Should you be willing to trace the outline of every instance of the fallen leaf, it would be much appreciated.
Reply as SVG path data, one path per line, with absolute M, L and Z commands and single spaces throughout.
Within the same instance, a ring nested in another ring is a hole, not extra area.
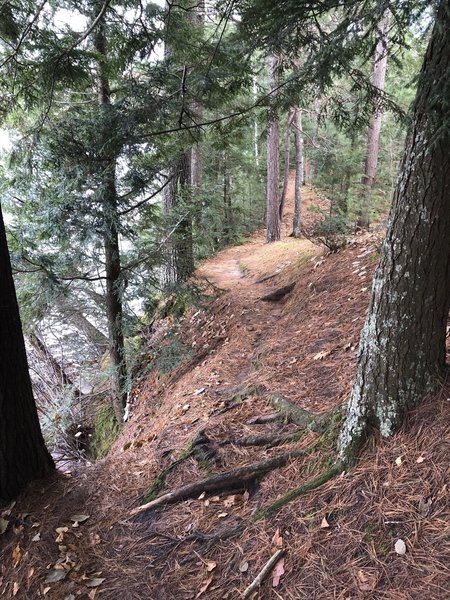
M 224 506 L 227 508 L 229 508 L 233 506 L 238 503 L 238 501 L 242 499 L 242 496 L 238 495 L 230 495 L 232 496 L 228 496 L 224 501 Z
M 12 553 L 13 564 L 13 568 L 16 568 L 20 562 L 22 557 L 22 554 L 19 543 L 13 550 Z
M 32 537 L 32 541 L 35 542 L 40 541 L 41 537 L 41 535 L 39 531 L 35 536 Z
M 62 580 L 66 578 L 67 572 L 62 569 L 52 569 L 47 575 L 44 581 L 44 583 L 55 583 Z
M 214 496 L 210 498 L 210 501 L 213 502 L 220 502 L 221 499 L 220 496 Z
M 200 597 L 208 588 L 212 582 L 213 580 L 213 575 L 211 575 L 208 579 L 203 582 L 201 587 L 199 590 L 199 591 L 195 597 L 196 599 Z
M 425 459 L 424 458 L 423 456 L 419 456 L 416 461 L 417 464 L 419 464 L 423 463 Z
M 218 518 L 224 518 L 228 516 L 228 513 L 226 512 L 222 512 L 218 514 Z
M 85 583 L 86 587 L 92 588 L 100 586 L 105 580 L 105 578 L 93 578 L 91 579 Z
M 279 584 L 281 576 L 285 573 L 284 568 L 284 558 L 281 558 L 277 563 L 274 569 L 272 576 L 272 586 L 276 588 Z
M 400 456 L 396 458 L 395 462 L 397 466 L 400 466 L 402 464 L 402 460 L 401 456 Z
M 281 535 L 280 536 L 280 532 L 279 528 L 277 528 L 272 539 L 272 544 L 276 547 L 274 548 L 281 549 L 283 546 L 283 539 Z
M 247 572 L 249 567 L 249 563 L 246 561 L 242 561 L 239 566 L 239 571 L 242 573 Z
M 70 517 L 70 520 L 74 522 L 75 523 L 83 523 L 89 519 L 91 515 L 77 514 Z
M 313 360 L 320 360 L 326 357 L 331 354 L 331 350 L 326 350 L 328 351 L 323 350 L 315 355 L 313 358 Z
M 59 543 L 63 542 L 65 533 L 68 532 L 68 527 L 59 527 L 54 530 L 58 533 L 58 535 L 55 541 L 57 542 L 55 543 Z
M 322 528 L 329 528 L 330 526 L 329 522 L 327 521 L 326 517 L 323 517 L 320 526 Z
M 198 498 L 200 500 L 204 499 L 206 495 L 206 492 L 202 492 Z
M 43 594 L 44 596 L 52 589 L 50 588 L 52 587 L 48 586 L 44 588 L 43 590 Z
M 248 491 L 246 490 L 243 495 L 243 499 L 245 503 L 248 502 L 250 495 Z
M 89 596 L 90 600 L 94 600 L 95 596 L 97 592 L 97 589 L 95 589 L 91 590 L 88 594 L 88 598 Z
M 394 549 L 395 547 L 395 552 L 399 555 L 405 555 L 407 550 L 405 542 L 401 539 L 398 539 L 395 544 Z
M 9 520 L 2 518 L 0 518 L 0 535 L 4 534 L 7 529 L 9 522 Z
M 366 573 L 362 570 L 359 570 L 357 574 L 358 584 L 358 588 L 362 591 L 372 591 L 375 589 L 377 581 L 376 578 L 373 574 Z
M 207 572 L 211 572 L 212 571 L 217 567 L 217 563 L 213 561 L 207 561 L 206 564 Z
M 14 598 L 17 594 L 19 590 L 20 586 L 20 584 L 16 582 L 15 581 L 13 585 L 13 589 L 12 594 Z

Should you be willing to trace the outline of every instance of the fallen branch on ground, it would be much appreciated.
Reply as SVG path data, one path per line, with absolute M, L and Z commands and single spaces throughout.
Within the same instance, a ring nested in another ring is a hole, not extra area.
M 295 450 L 264 461 L 260 461 L 241 467 L 217 474 L 199 481 L 179 487 L 172 491 L 162 495 L 132 510 L 130 515 L 134 516 L 152 510 L 158 507 L 175 503 L 192 498 L 196 498 L 204 492 L 216 492 L 234 489 L 241 489 L 250 483 L 275 469 L 285 466 L 291 459 L 305 455 L 305 450 Z
M 243 599 L 249 598 L 261 585 L 273 569 L 279 560 L 283 557 L 285 553 L 285 549 L 278 549 L 275 553 L 267 562 L 257 576 L 253 581 L 246 589 L 243 594 Z

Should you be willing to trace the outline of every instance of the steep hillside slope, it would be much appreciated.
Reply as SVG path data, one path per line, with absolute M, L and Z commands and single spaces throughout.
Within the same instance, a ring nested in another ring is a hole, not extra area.
M 313 491 L 293 498 L 285 495 L 328 471 L 334 460 L 333 442 L 339 425 L 338 414 L 327 430 L 303 428 L 276 414 L 273 398 L 280 395 L 296 406 L 318 414 L 340 405 L 348 394 L 355 369 L 358 338 L 365 315 L 379 241 L 376 236 L 361 236 L 335 255 L 327 255 L 310 241 L 287 238 L 267 246 L 260 231 L 240 246 L 226 249 L 197 269 L 197 282 L 210 296 L 178 322 L 169 317 L 155 325 L 148 337 L 148 359 L 133 396 L 130 419 L 107 459 L 56 477 L 45 485 L 37 484 L 4 517 L 10 522 L 2 540 L 0 596 L 21 598 L 153 600 L 202 598 L 214 600 L 240 598 L 275 550 L 285 551 L 275 570 L 279 581 L 271 573 L 253 597 L 268 599 L 301 599 L 369 598 L 402 600 L 447 598 L 450 581 L 447 559 L 450 555 L 448 484 L 450 389 L 444 386 L 440 395 L 425 402 L 409 419 L 396 439 L 369 444 L 353 471 L 338 474 Z M 250 479 L 240 470 L 228 489 L 199 494 L 168 506 L 132 515 L 141 504 L 170 490 L 245 466 L 276 461 L 290 453 L 278 467 Z M 274 302 L 262 298 L 283 288 L 288 292 Z M 320 202 L 312 190 L 306 190 L 305 205 Z M 394 547 L 399 538 L 406 544 L 406 554 L 398 554 Z M 284 234 L 288 234 L 292 206 L 288 206 Z

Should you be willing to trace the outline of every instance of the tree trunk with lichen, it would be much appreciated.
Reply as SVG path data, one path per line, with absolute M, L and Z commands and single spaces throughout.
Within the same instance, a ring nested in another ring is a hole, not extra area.
M 406 411 L 418 404 L 426 394 L 435 390 L 445 372 L 445 339 L 450 297 L 450 132 L 449 83 L 445 75 L 450 69 L 450 8 L 448 0 L 441 1 L 422 69 L 412 113 L 403 162 L 393 201 L 386 237 L 382 247 L 380 262 L 374 278 L 370 308 L 361 336 L 357 375 L 348 404 L 346 420 L 339 441 L 341 458 L 352 459 L 372 427 L 378 428 L 384 437 L 393 434 L 401 424 Z
M 292 237 L 301 238 L 301 215 L 302 193 L 302 187 L 304 180 L 303 136 L 302 127 L 302 112 L 300 107 L 296 107 L 294 117 L 295 140 L 296 158 L 295 185 L 295 200 L 294 207 L 293 228 Z

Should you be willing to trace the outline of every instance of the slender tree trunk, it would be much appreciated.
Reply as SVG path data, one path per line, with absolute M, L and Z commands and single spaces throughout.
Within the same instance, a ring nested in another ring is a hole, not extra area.
M 280 215 L 280 220 L 282 219 L 286 198 L 289 181 L 290 167 L 290 149 L 291 129 L 295 113 L 295 109 L 290 109 L 290 110 L 287 116 L 286 123 L 285 141 L 284 148 L 284 170 L 283 187 L 280 200 L 280 205 L 279 209 Z
M 260 162 L 259 139 L 259 131 L 258 120 L 256 111 L 254 115 L 253 130 L 253 135 L 254 155 L 256 167 L 259 167 Z M 256 103 L 257 95 L 257 82 L 256 77 L 253 77 L 252 83 L 253 99 Z
M 17 496 L 31 480 L 47 476 L 54 468 L 54 463 L 46 448 L 41 432 L 32 390 L 18 306 L 15 292 L 3 218 L 0 210 L 0 307 L 1 311 L 0 326 L 0 503 L 8 501 Z
M 361 180 L 362 189 L 360 214 L 358 220 L 358 227 L 367 229 L 370 224 L 371 196 L 372 190 L 376 175 L 378 162 L 379 150 L 379 144 L 383 114 L 381 108 L 376 108 L 370 120 L 368 131 L 366 156 L 364 168 L 364 174 Z M 387 66 L 388 53 L 387 42 L 387 34 L 389 23 L 389 18 L 386 14 L 380 24 L 379 38 L 376 46 L 373 69 L 372 80 L 372 85 L 381 92 L 384 92 Z
M 278 192 L 279 180 L 279 119 L 276 111 L 272 110 L 269 116 L 269 120 L 267 143 L 267 171 L 266 212 L 266 242 L 272 242 L 280 239 L 279 191 Z M 270 90 L 276 90 L 278 83 L 278 58 L 274 55 L 270 61 Z
M 405 152 L 391 210 L 386 237 L 382 247 L 380 262 L 374 279 L 368 316 L 361 335 L 357 377 L 348 404 L 346 421 L 340 439 L 340 450 L 343 457 L 352 458 L 371 427 L 377 427 L 383 436 L 389 436 L 399 427 L 406 411 L 420 402 L 427 393 L 434 390 L 445 371 L 445 341 L 450 295 L 450 152 L 450 104 L 448 100 L 448 81 L 444 74 L 450 70 L 450 14 L 448 0 L 441 1 L 422 69 L 407 138 Z
M 109 349 L 112 371 L 112 404 L 118 423 L 122 421 L 127 399 L 126 388 L 127 374 L 123 328 L 122 283 L 119 238 L 119 219 L 117 206 L 116 169 L 117 155 L 106 150 L 102 160 L 102 186 L 101 193 L 103 213 L 103 237 L 105 257 L 106 291 L 106 310 L 108 329 Z M 107 116 L 111 109 L 111 96 L 109 82 L 106 70 L 106 61 L 107 55 L 104 23 L 102 19 L 94 31 L 93 38 L 94 49 L 97 53 L 97 87 L 98 103 L 102 110 L 104 122 L 108 122 Z M 103 142 L 102 147 L 107 148 L 110 135 L 109 128 L 114 128 L 114 123 L 110 122 L 109 126 L 103 125 L 103 129 L 99 133 Z M 95 3 L 95 8 L 97 15 L 100 7 Z
M 226 244 L 230 244 L 232 240 L 233 224 L 233 219 L 231 197 L 231 178 L 228 166 L 228 157 L 227 152 L 224 152 L 223 163 L 223 196 L 224 218 L 224 237 Z
M 302 118 L 302 112 L 300 108 L 296 106 L 294 114 L 295 145 L 296 153 L 295 191 L 295 198 L 292 237 L 301 238 L 301 215 L 302 193 L 302 186 L 304 182 L 304 168 L 303 145 Z

